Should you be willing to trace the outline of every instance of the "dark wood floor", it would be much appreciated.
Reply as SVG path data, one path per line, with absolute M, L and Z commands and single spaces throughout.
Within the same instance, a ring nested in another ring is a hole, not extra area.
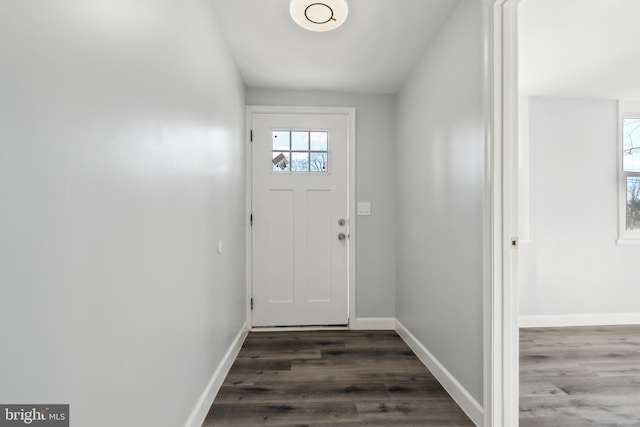
M 311 332 L 253 332 L 249 334 L 205 421 L 203 426 L 338 426 L 422 426 L 474 426 L 469 419 L 394 331 L 315 331 Z
M 577 427 L 640 426 L 640 326 L 612 326 L 608 327 L 536 328 L 520 329 L 520 427 Z

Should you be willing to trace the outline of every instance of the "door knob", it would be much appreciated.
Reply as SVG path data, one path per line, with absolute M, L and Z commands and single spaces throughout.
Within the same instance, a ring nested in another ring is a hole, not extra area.
M 346 238 L 346 237 L 345 233 L 339 233 L 338 235 L 338 239 L 341 241 L 345 240 Z

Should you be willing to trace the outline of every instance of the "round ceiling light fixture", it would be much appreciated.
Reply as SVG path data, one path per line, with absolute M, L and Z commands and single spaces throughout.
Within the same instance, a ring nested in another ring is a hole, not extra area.
M 291 0 L 290 5 L 290 13 L 294 21 L 299 25 L 307 30 L 320 32 L 332 30 L 342 25 L 346 19 L 348 14 L 348 5 L 346 0 Z

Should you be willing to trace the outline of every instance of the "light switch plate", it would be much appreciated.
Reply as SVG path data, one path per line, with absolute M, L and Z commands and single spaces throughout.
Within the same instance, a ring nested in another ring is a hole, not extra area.
M 357 215 L 364 216 L 372 215 L 371 214 L 371 203 L 369 202 L 358 202 L 357 209 Z

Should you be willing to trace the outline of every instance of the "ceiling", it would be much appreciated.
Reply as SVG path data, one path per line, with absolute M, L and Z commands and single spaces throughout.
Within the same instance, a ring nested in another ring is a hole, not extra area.
M 519 66 L 520 89 L 523 94 L 541 96 L 618 99 L 640 99 L 640 28 L 638 24 L 640 15 L 640 0 L 521 0 L 519 7 Z
M 379 93 L 396 93 L 408 75 L 460 0 L 348 0 L 349 8 L 348 20 L 340 27 L 330 32 L 311 32 L 298 27 L 289 15 L 289 0 L 214 0 L 214 6 L 225 37 L 247 87 L 310 90 L 322 90 Z

